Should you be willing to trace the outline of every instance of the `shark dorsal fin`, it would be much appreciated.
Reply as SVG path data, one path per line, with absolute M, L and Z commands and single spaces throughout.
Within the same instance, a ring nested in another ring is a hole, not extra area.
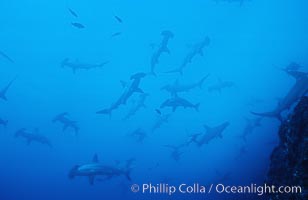
M 94 163 L 98 163 L 99 162 L 97 154 L 94 154 L 92 161 Z

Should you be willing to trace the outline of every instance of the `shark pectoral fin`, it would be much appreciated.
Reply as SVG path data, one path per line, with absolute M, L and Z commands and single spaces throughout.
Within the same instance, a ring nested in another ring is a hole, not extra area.
M 195 110 L 198 112 L 199 112 L 200 103 L 196 103 L 198 104 L 194 105 Z
M 97 153 L 96 155 L 95 153 L 92 160 L 93 163 L 98 163 L 99 162 L 98 157 Z
M 176 106 L 173 106 L 172 109 L 173 112 L 175 112 L 177 108 Z
M 92 185 L 94 184 L 95 176 L 89 176 L 89 184 Z

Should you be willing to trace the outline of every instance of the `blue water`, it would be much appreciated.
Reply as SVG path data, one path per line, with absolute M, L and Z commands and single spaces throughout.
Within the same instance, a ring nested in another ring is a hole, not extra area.
M 259 126 L 248 136 L 246 142 L 239 137 L 245 126 L 245 118 L 256 119 L 249 111 L 271 111 L 277 104 L 277 98 L 282 98 L 294 84 L 294 79 L 279 69 L 285 67 L 291 62 L 296 62 L 303 66 L 307 66 L 308 41 L 307 37 L 308 17 L 308 2 L 304 0 L 257 0 L 245 1 L 242 5 L 238 2 L 208 0 L 178 1 L 173 0 L 139 1 L 100 1 L 96 0 L 80 1 L 0 0 L 0 51 L 10 58 L 0 55 L 0 88 L 5 87 L 12 79 L 16 78 L 7 92 L 7 101 L 0 99 L 0 118 L 8 120 L 7 127 L 0 125 L 0 199 L 7 200 L 72 199 L 76 200 L 125 199 L 255 199 L 259 196 L 211 194 L 169 195 L 131 193 L 130 188 L 132 184 L 165 183 L 172 185 L 199 183 L 205 185 L 221 181 L 229 185 L 263 184 L 269 165 L 269 157 L 278 140 L 279 121 L 272 118 L 264 118 Z M 69 171 L 76 165 L 91 163 L 94 154 L 98 155 L 100 163 L 113 166 L 123 166 L 126 160 L 134 158 L 130 181 L 123 175 L 106 180 L 97 177 L 92 186 L 86 177 L 67 178 Z M 139 110 L 127 120 L 122 120 L 138 99 L 139 93 L 133 94 L 126 103 L 114 110 L 111 116 L 95 114 L 100 110 L 107 108 L 119 98 L 125 89 L 121 85 L 120 80 L 130 83 L 130 76 L 140 71 L 148 74 L 140 83 L 140 88 L 149 95 L 145 102 L 146 107 Z M 172 96 L 161 90 L 162 86 L 178 81 L 183 84 L 194 83 L 209 74 L 202 87 L 178 95 L 193 103 L 200 103 L 199 112 L 190 108 L 179 108 L 174 112 L 169 108 L 160 108 L 161 103 Z M 180 145 L 188 141 L 188 135 L 197 132 L 205 133 L 204 124 L 213 127 L 227 121 L 231 124 L 223 133 L 223 138 L 217 137 L 201 147 L 193 143 L 181 148 L 182 155 L 178 161 L 174 160 L 167 145 Z M 198 53 L 184 69 L 183 75 L 164 73 L 178 67 L 197 42 L 201 42 L 208 35 L 211 43 L 203 49 L 203 56 Z M 51 141 L 52 147 L 35 142 L 29 144 L 21 137 L 14 137 L 16 131 L 24 127 L 31 132 L 36 129 Z M 175 35 L 168 42 L 169 53 L 162 53 L 155 68 L 156 76 L 150 75 L 152 54 L 156 52 L 163 38 L 161 34 L 166 29 Z M 67 67 L 61 68 L 61 62 L 67 57 L 73 62 L 98 63 L 110 61 L 101 68 L 74 71 Z M 63 131 L 60 123 L 51 123 L 56 114 L 68 112 L 70 119 L 76 121 L 80 129 L 77 136 L 71 128 Z M 235 85 L 220 91 L 209 92 L 208 88 L 220 80 L 232 81 Z M 168 121 L 155 131 L 150 131 L 159 115 L 171 114 Z M 139 143 L 130 133 L 139 128 L 148 136 Z M 73 27 L 74 21 L 82 24 L 84 28 Z M 74 16 L 69 10 L 73 10 L 79 17 Z M 240 154 L 243 146 L 247 150 Z M 225 180 L 223 175 L 229 175 Z M 118 21 L 115 16 L 123 21 Z

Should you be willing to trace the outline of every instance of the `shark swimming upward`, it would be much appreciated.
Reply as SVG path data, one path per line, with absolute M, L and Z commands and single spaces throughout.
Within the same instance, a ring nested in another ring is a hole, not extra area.
M 37 142 L 48 146 L 51 147 L 52 147 L 52 145 L 49 139 L 46 137 L 40 134 L 38 129 L 35 129 L 35 130 L 31 132 L 24 128 L 17 130 L 15 134 L 16 139 L 17 137 L 21 137 L 25 139 L 26 139 L 28 145 L 29 145 L 33 142 Z
M 281 121 L 283 120 L 282 115 L 283 112 L 291 108 L 292 105 L 296 102 L 302 97 L 306 95 L 308 91 L 308 73 L 296 71 L 286 71 L 286 73 L 294 78 L 295 78 L 296 82 L 283 99 L 281 99 L 275 109 L 271 111 L 267 112 L 251 112 L 252 114 L 257 115 L 263 117 L 271 117 L 276 118 Z
M 131 83 L 130 85 L 126 87 L 124 93 L 119 97 L 117 101 L 113 103 L 110 107 L 96 112 L 98 114 L 103 114 L 111 116 L 112 111 L 116 109 L 121 105 L 125 105 L 127 101 L 133 94 L 138 93 L 144 93 L 142 89 L 139 88 L 139 87 L 141 80 L 147 75 L 144 73 L 136 73 L 130 77 Z
M 203 56 L 204 55 L 203 50 L 207 45 L 208 47 L 210 43 L 210 39 L 207 35 L 201 42 L 194 44 L 190 52 L 188 52 L 188 53 L 182 62 L 182 64 L 177 68 L 173 70 L 168 71 L 165 73 L 178 73 L 183 74 L 183 69 L 187 67 L 187 65 L 191 63 L 195 56 L 199 55 Z
M 73 73 L 75 73 L 79 70 L 88 70 L 98 68 L 100 68 L 109 63 L 109 61 L 106 61 L 98 64 L 94 64 L 82 63 L 78 61 L 73 62 L 72 60 L 71 62 L 69 58 L 65 58 L 61 63 L 61 66 L 62 68 L 67 67 L 72 69 Z
M 125 176 L 127 180 L 131 181 L 131 176 L 130 178 L 132 160 L 128 160 L 125 166 L 123 167 L 108 165 L 106 165 L 99 163 L 98 156 L 95 154 L 93 158 L 91 163 L 80 165 L 76 165 L 70 170 L 69 175 L 68 174 L 69 179 L 73 179 L 77 176 L 84 177 L 88 177 L 90 186 L 91 185 L 93 185 L 96 177 L 102 177 L 106 179 L 110 179 L 114 177 L 123 176 Z
M 155 70 L 155 66 L 159 63 L 159 59 L 163 52 L 170 54 L 170 51 L 168 47 L 169 40 L 174 37 L 174 35 L 171 31 L 165 30 L 164 32 L 163 30 L 161 34 L 163 37 L 162 41 L 158 49 L 154 53 L 151 58 L 151 73 L 152 75 L 156 75 Z
M 128 112 L 124 119 L 126 120 L 128 119 L 134 115 L 142 108 L 146 108 L 145 102 L 147 97 L 149 96 L 149 94 L 143 93 L 142 92 L 139 96 L 138 100 L 134 102 L 132 106 Z

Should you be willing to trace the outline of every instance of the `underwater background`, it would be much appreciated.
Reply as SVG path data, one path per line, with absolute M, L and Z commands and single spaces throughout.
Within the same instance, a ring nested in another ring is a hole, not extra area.
M 196 194 L 177 194 L 170 196 L 166 194 L 144 194 L 131 192 L 131 185 L 147 183 L 192 184 L 197 182 L 204 185 L 219 182 L 231 185 L 263 184 L 266 178 L 272 150 L 278 143 L 279 120 L 272 118 L 260 118 L 260 123 L 250 124 L 259 118 L 250 112 L 272 110 L 277 104 L 277 100 L 285 96 L 295 81 L 282 70 L 286 66 L 304 66 L 300 69 L 306 72 L 308 45 L 308 2 L 304 0 L 261 0 L 229 1 L 219 0 L 165 1 L 161 0 L 151 1 L 122 0 L 106 1 L 90 0 L 86 1 L 0 0 L 0 90 L 7 88 L 6 99 L 0 99 L 0 121 L 7 122 L 0 125 L 0 199 L 6 200 L 29 199 L 93 199 L 259 199 L 258 195 Z M 130 161 L 130 180 L 121 174 L 105 178 L 97 177 L 92 186 L 86 177 L 68 177 L 73 166 L 91 163 L 95 153 L 101 163 L 121 169 Z M 219 134 L 205 142 L 193 140 L 193 136 L 199 138 L 206 133 L 207 127 L 215 127 L 225 122 L 229 125 Z M 143 75 L 136 91 L 116 106 L 112 107 L 122 94 L 135 86 L 130 85 L 135 79 L 131 76 L 138 73 Z M 178 107 L 174 110 L 164 105 L 168 99 L 178 97 L 184 100 L 187 108 Z M 180 92 L 167 92 L 164 85 L 191 84 L 192 90 Z M 67 113 L 68 127 L 64 127 L 66 122 L 53 120 L 60 113 Z M 137 110 L 133 110 L 145 93 L 145 102 Z M 41 134 L 48 142 L 29 138 Z M 171 71 L 184 65 L 182 73 Z M 98 112 L 111 108 L 112 112 L 103 114 Z M 29 135 L 17 133 L 24 128 Z M 163 40 L 168 36 L 167 49 Z

